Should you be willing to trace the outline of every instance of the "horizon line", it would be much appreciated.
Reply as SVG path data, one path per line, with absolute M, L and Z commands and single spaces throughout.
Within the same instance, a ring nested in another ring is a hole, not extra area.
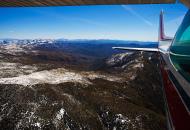
M 78 38 L 74 39 L 60 38 L 0 38 L 0 40 L 9 40 L 7 39 L 12 40 L 69 40 L 67 41 L 72 40 L 90 40 L 88 41 L 95 40 L 103 40 L 118 41 L 126 41 L 141 42 L 159 42 L 157 41 L 153 41 L 149 40 L 151 41 L 145 40 L 134 40 L 120 39 L 100 39 L 102 38 L 98 39 L 97 38 L 93 39 L 89 39 L 81 38 L 82 39 Z

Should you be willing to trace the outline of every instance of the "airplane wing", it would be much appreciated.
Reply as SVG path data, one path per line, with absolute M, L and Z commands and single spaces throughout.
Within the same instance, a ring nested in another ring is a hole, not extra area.
M 113 49 L 126 50 L 138 51 L 142 51 L 153 52 L 158 52 L 159 51 L 158 48 L 139 48 L 125 47 L 112 47 Z
M 167 53 L 168 48 L 169 48 L 173 38 L 171 38 L 165 35 L 164 28 L 164 19 L 163 15 L 164 15 L 163 9 L 160 14 L 159 25 L 159 34 L 158 39 L 159 43 L 158 48 L 143 48 L 127 47 L 112 47 L 113 49 L 128 50 L 141 51 L 154 52 L 158 52 L 158 51 L 163 53 Z

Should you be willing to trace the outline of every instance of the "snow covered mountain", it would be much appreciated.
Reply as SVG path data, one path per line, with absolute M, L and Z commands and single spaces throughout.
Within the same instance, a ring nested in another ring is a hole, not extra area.
M 17 40 L 3 41 L 0 45 L 0 128 L 5 129 L 52 129 L 70 129 L 72 130 L 85 129 L 101 130 L 99 129 L 111 130 L 115 129 L 144 130 L 155 130 L 166 129 L 165 117 L 163 107 L 162 91 L 157 64 L 158 66 L 154 53 L 130 52 L 112 50 L 112 46 L 121 45 L 114 42 L 107 44 L 98 43 L 98 41 L 78 41 L 58 40 L 60 41 L 39 39 L 37 40 Z

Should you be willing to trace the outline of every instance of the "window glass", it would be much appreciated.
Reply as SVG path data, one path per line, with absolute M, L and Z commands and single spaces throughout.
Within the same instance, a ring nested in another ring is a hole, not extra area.
M 180 27 L 177 33 L 173 43 L 170 50 L 170 56 L 173 63 L 176 68 L 184 77 L 190 81 L 190 11 L 188 11 L 188 12 L 183 21 L 183 22 Z

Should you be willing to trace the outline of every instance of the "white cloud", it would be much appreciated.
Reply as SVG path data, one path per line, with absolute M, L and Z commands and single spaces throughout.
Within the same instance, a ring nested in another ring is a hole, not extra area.
M 124 5 L 121 5 L 125 10 L 129 12 L 133 15 L 137 17 L 138 19 L 142 21 L 146 24 L 150 26 L 153 26 L 153 24 L 148 20 L 139 14 L 134 10 L 128 6 Z
M 174 24 L 178 26 L 180 25 L 184 17 L 184 15 L 182 15 L 180 16 L 175 18 L 167 22 L 166 24 Z

